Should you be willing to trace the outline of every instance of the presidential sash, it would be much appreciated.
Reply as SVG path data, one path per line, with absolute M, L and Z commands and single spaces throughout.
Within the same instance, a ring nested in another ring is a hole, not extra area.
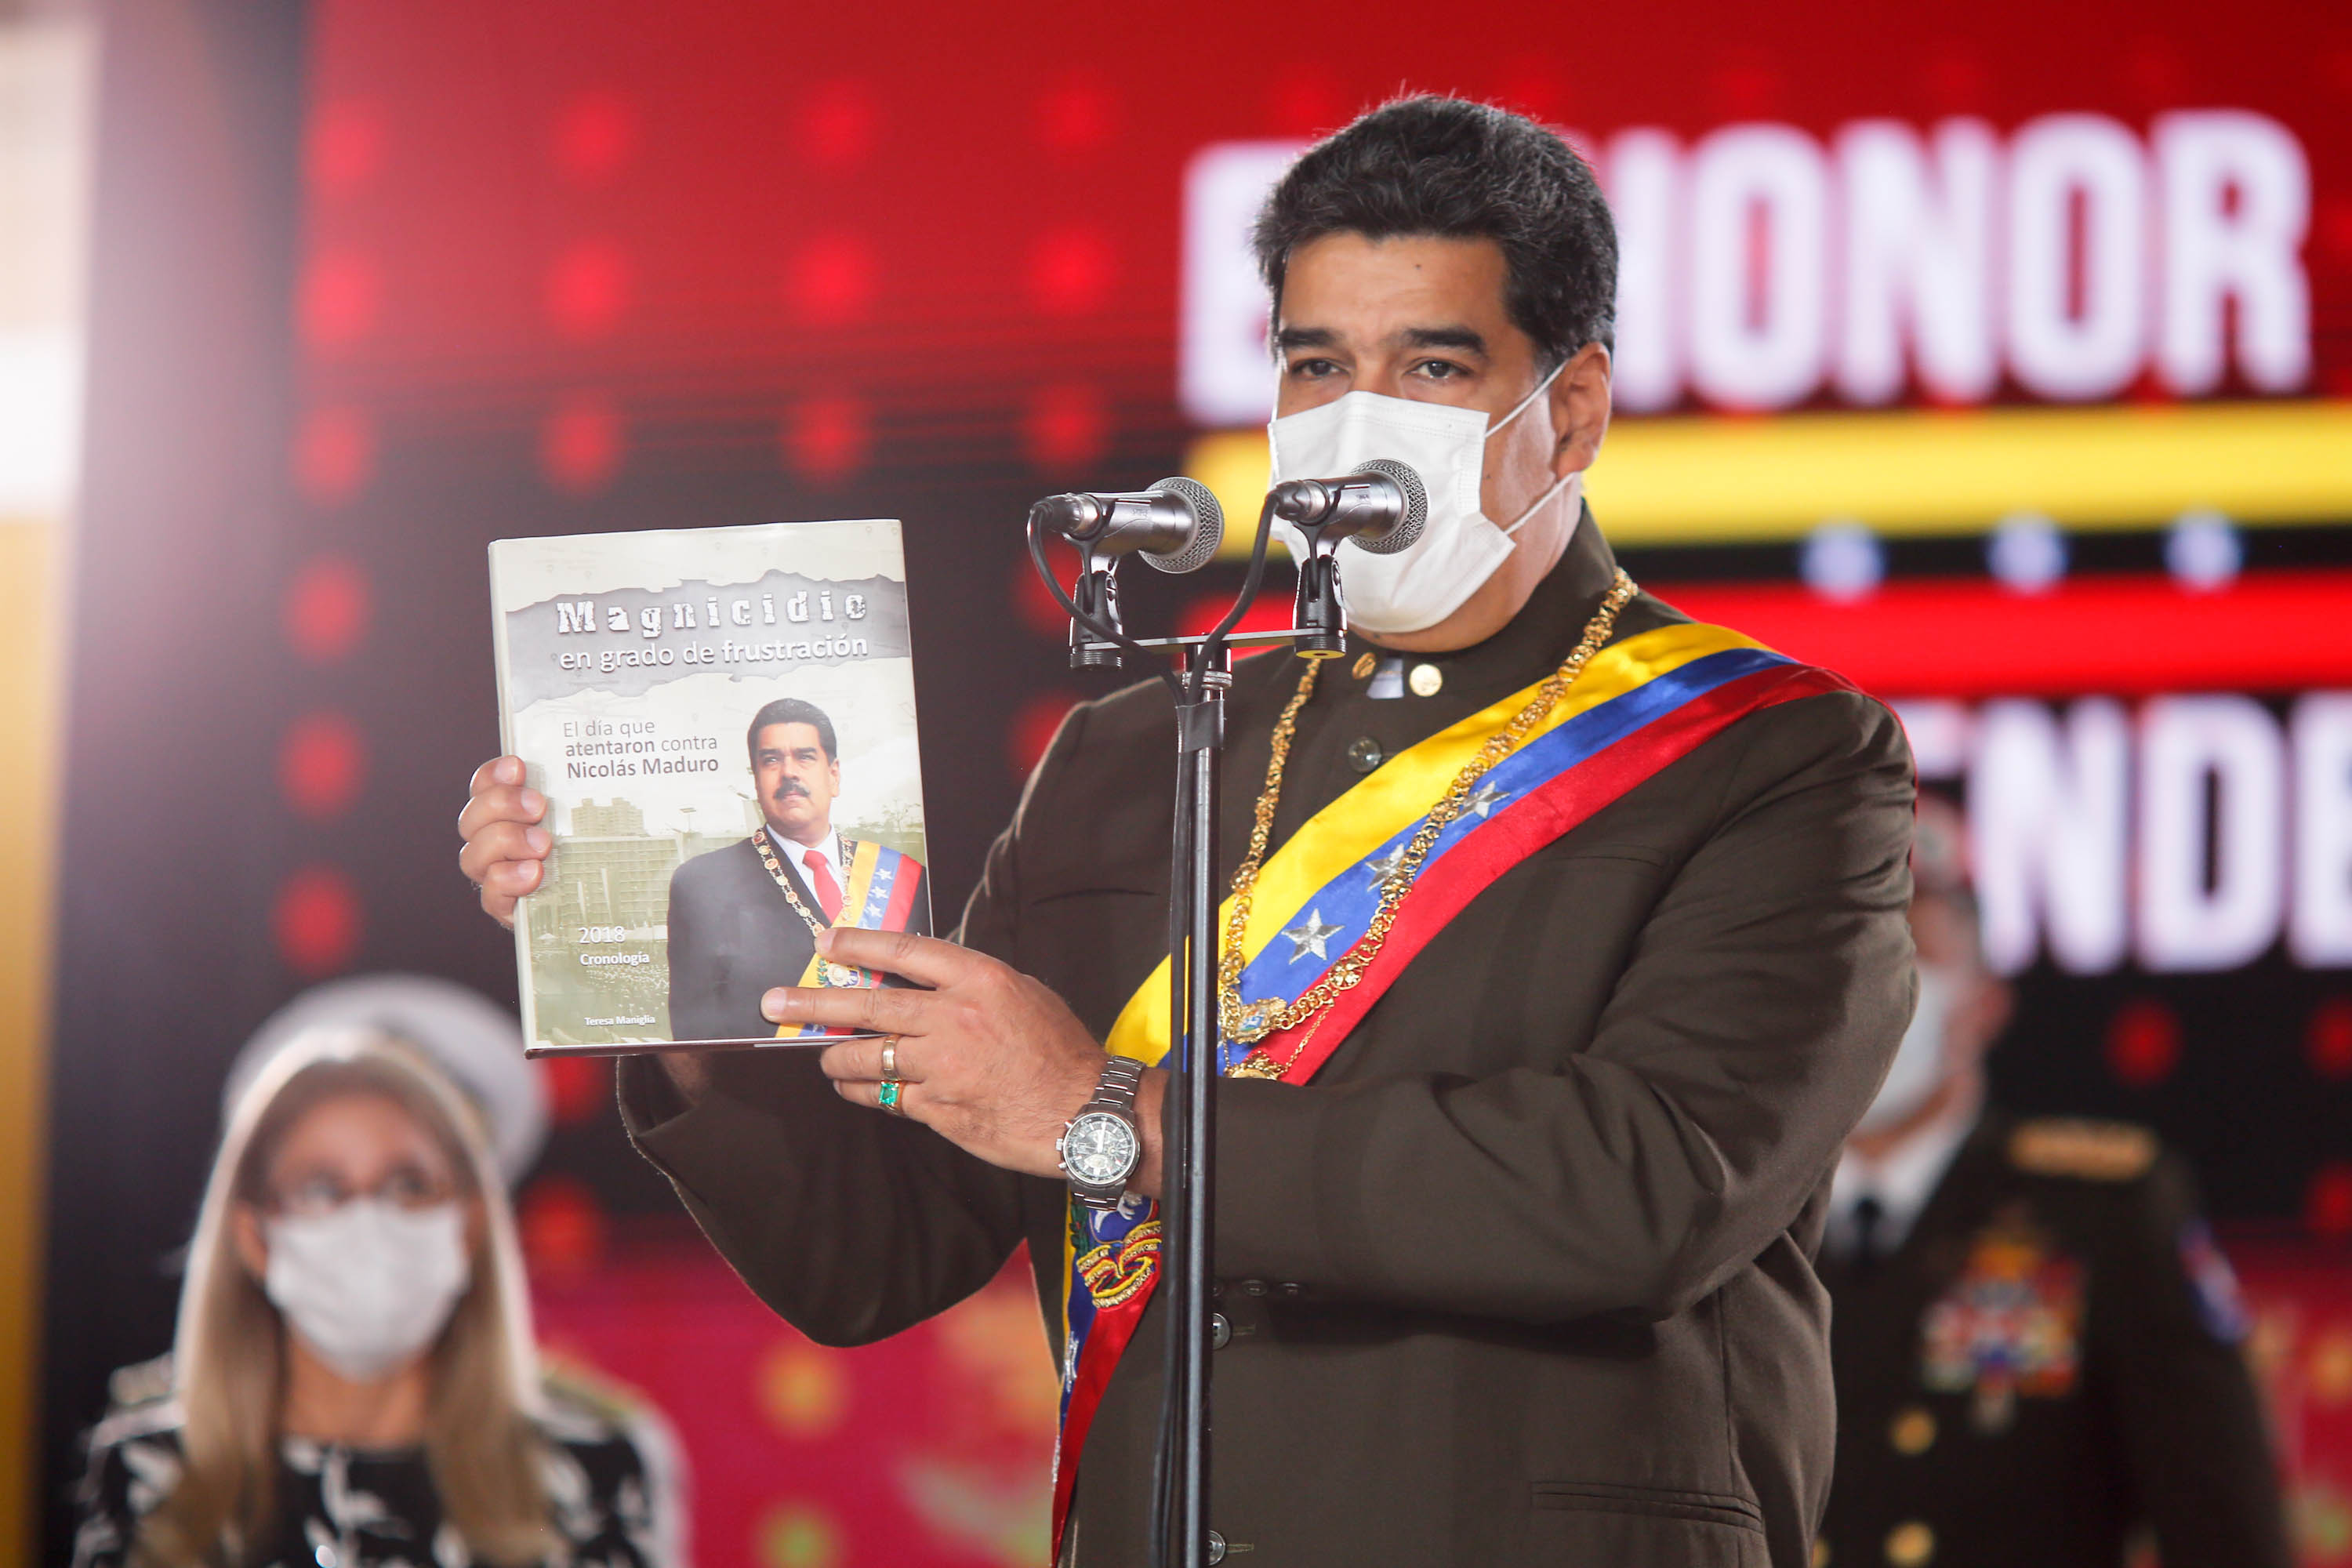
M 1431 847 L 1375 957 L 1321 1016 L 1270 1035 L 1255 1047 L 1294 1085 L 1308 1081 L 1434 934 L 1500 876 L 1746 715 L 1789 700 L 1851 687 L 1840 677 L 1793 662 L 1730 630 L 1705 625 L 1674 625 L 1633 637 L 1600 651 L 1517 747 L 1486 772 Z M 1400 874 L 1410 844 L 1456 777 L 1537 696 L 1539 681 L 1396 755 L 1317 814 L 1264 862 L 1243 938 L 1240 993 L 1245 1011 L 1278 1015 L 1343 959 L 1366 934 L 1387 882 Z M 1083 1444 L 1098 1403 L 1159 1280 L 1162 1227 L 1156 1203 L 1132 1198 L 1116 1213 L 1069 1204 L 1066 1245 L 1062 1418 L 1054 1488 L 1054 1542 L 1057 1560 Z M 1170 1047 L 1170 965 L 1166 958 L 1128 1001 L 1106 1041 L 1107 1051 L 1157 1064 Z M 1231 1047 L 1219 1068 L 1230 1073 L 1248 1049 Z
M 915 910 L 924 873 L 923 865 L 898 850 L 872 842 L 843 839 L 847 868 L 841 910 L 831 924 L 884 931 L 906 931 Z M 826 962 L 814 951 L 796 985 L 802 987 L 872 987 L 883 983 L 879 972 Z M 822 1037 L 845 1032 L 814 1023 L 778 1026 L 777 1037 L 800 1039 Z

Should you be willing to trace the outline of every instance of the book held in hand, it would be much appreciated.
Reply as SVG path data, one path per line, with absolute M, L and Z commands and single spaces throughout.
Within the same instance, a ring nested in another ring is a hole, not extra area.
M 832 923 L 929 934 L 931 920 L 903 554 L 897 521 L 852 521 L 505 540 L 489 547 L 502 738 L 549 805 L 543 823 L 555 838 L 542 887 L 519 902 L 515 925 L 525 1036 L 530 1053 L 601 1055 L 696 1047 L 772 1047 L 851 1037 L 809 1026 L 781 1029 L 761 1017 L 760 997 L 773 986 L 874 986 L 881 975 L 820 958 L 814 932 Z

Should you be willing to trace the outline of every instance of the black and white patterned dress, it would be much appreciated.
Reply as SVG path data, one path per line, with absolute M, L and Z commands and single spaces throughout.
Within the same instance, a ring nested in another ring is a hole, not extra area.
M 670 1443 L 657 1418 L 551 1377 L 543 1404 L 541 1470 L 562 1568 L 687 1568 L 677 1482 Z M 421 1447 L 378 1450 L 289 1437 L 280 1444 L 275 1538 L 247 1562 L 250 1568 L 470 1568 L 473 1559 L 457 1532 L 445 1520 Z M 79 1490 L 72 1568 L 124 1568 L 141 1521 L 167 1497 L 181 1475 L 181 1414 L 175 1402 L 161 1397 L 113 1412 L 90 1433 L 89 1467 Z

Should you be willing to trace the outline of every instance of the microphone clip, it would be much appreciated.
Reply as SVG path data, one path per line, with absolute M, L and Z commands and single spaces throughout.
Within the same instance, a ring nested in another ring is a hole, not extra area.
M 1124 627 L 1118 607 L 1116 571 L 1118 558 L 1113 554 L 1098 559 L 1090 544 L 1079 543 L 1080 569 L 1072 587 L 1072 599 L 1081 615 L 1069 623 L 1070 668 L 1122 668 L 1125 660 L 1116 647 L 1104 646 L 1099 632 L 1088 628 L 1087 621 L 1122 634 Z
M 1297 529 L 1308 543 L 1307 557 L 1299 562 L 1294 624 L 1304 632 L 1293 647 L 1303 658 L 1330 658 L 1343 652 L 1347 613 L 1336 555 L 1340 543 L 1351 538 L 1369 553 L 1391 553 L 1407 547 L 1419 537 L 1426 517 L 1426 493 L 1419 474 L 1407 465 L 1386 459 L 1370 459 L 1356 473 L 1336 479 L 1292 479 L 1275 487 L 1268 496 L 1273 513 Z

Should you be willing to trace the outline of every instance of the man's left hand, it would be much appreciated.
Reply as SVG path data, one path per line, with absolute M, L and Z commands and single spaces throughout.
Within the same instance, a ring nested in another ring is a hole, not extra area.
M 1061 1174 L 1055 1143 L 1066 1125 L 1092 1096 L 1105 1063 L 1103 1048 L 1052 989 L 1001 962 L 947 942 L 911 934 L 837 926 L 818 935 L 817 951 L 828 960 L 899 975 L 929 988 L 777 988 L 763 996 L 762 1012 L 772 1023 L 867 1029 L 898 1037 L 895 1064 L 902 1082 L 898 1109 L 980 1158 L 1005 1169 L 1048 1177 Z M 821 1065 L 844 1098 L 868 1107 L 880 1104 L 882 1038 L 848 1041 L 825 1048 Z M 1149 1072 L 1136 1108 L 1147 1153 L 1130 1190 L 1151 1194 L 1158 1190 L 1159 1113 L 1163 1074 Z

